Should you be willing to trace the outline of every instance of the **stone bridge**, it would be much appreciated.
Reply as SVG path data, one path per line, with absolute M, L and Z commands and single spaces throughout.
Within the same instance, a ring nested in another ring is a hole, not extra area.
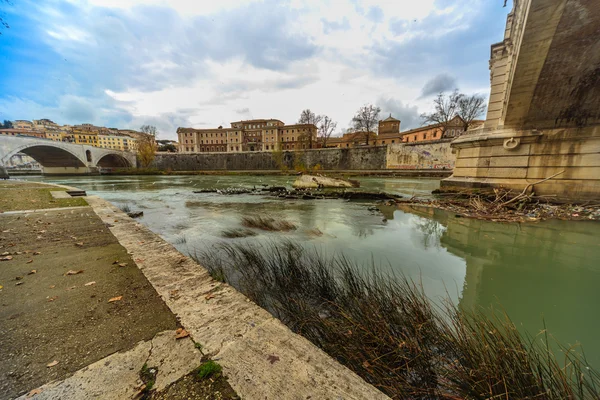
M 507 187 L 517 189 L 532 188 L 536 194 L 553 197 L 557 200 L 571 201 L 600 200 L 600 9 L 598 0 L 513 0 L 513 8 L 508 17 L 503 41 L 491 46 L 490 73 L 491 87 L 487 118 L 483 129 L 477 133 L 460 137 L 451 144 L 457 156 L 453 176 L 441 182 L 443 187 Z
M 11 157 L 19 152 L 25 154 L 36 160 L 43 168 L 43 174 L 88 174 L 98 172 L 99 168 L 124 168 L 136 166 L 136 157 L 134 153 L 96 147 L 92 146 L 53 141 L 48 139 L 42 139 L 33 137 L 0 135 L 0 168 L 6 166 Z

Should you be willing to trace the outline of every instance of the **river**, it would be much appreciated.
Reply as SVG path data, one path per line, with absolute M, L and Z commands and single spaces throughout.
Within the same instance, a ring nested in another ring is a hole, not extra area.
M 341 252 L 366 264 L 374 261 L 381 269 L 404 274 L 421 282 L 431 298 L 449 297 L 461 306 L 503 309 L 523 332 L 535 335 L 546 325 L 550 333 L 565 345 L 582 344 L 589 362 L 600 370 L 600 321 L 595 317 L 600 300 L 600 226 L 597 222 L 549 221 L 533 223 L 498 223 L 460 218 L 442 211 L 403 211 L 390 207 L 373 210 L 374 202 L 350 202 L 342 200 L 283 200 L 254 195 L 225 196 L 214 193 L 193 194 L 193 190 L 205 188 L 251 187 L 265 185 L 291 185 L 293 177 L 271 176 L 98 176 L 94 177 L 30 177 L 26 178 L 78 187 L 106 199 L 119 206 L 128 205 L 131 209 L 145 211 L 139 221 L 187 254 L 223 241 L 257 241 L 262 242 L 284 238 L 296 239 L 329 254 Z M 285 233 L 262 232 L 253 238 L 225 239 L 221 235 L 224 229 L 240 227 L 241 216 L 260 214 L 283 218 L 298 225 L 298 230 Z M 407 196 L 427 196 L 440 185 L 438 179 L 385 178 L 359 177 L 363 189 L 384 191 Z M 316 228 L 324 233 L 317 238 L 309 232 Z

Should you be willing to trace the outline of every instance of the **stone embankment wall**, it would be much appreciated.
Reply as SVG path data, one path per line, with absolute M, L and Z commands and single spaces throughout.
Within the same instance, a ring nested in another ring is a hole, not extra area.
M 393 169 L 452 169 L 454 162 L 454 157 L 450 150 L 449 139 L 433 143 L 423 144 L 398 144 L 386 146 L 322 149 L 293 152 L 286 151 L 281 154 L 281 164 L 291 170 L 300 165 L 310 169 L 318 165 L 322 170 L 342 170 L 367 171 Z M 241 153 L 158 153 L 152 167 L 162 170 L 181 171 L 239 171 L 280 170 L 280 166 L 276 160 L 277 156 L 271 152 L 245 152 Z
M 450 145 L 451 139 L 444 139 L 438 141 L 427 143 L 416 143 L 396 144 L 388 146 L 386 168 L 391 169 L 454 169 L 455 156 L 452 152 Z

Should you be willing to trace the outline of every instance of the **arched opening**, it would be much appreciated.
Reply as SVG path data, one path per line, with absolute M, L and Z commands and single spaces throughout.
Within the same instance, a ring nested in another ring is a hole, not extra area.
M 58 147 L 43 145 L 36 145 L 20 150 L 20 152 L 32 158 L 36 161 L 43 167 L 85 167 L 85 164 L 76 156 L 68 151 Z
M 132 166 L 128 160 L 122 156 L 117 154 L 107 154 L 99 159 L 97 163 L 97 167 L 110 168 L 128 168 Z
M 86 158 L 88 162 L 92 162 L 92 155 L 90 150 L 86 150 Z

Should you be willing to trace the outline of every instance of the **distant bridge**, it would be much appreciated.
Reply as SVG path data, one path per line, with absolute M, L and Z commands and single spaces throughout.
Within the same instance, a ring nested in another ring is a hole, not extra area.
M 22 153 L 31 157 L 41 165 L 44 174 L 86 174 L 98 172 L 99 168 L 124 168 L 136 166 L 136 157 L 134 153 L 85 145 L 54 141 L 47 139 L 23 136 L 14 136 L 0 135 L 0 168 L 5 167 L 12 156 L 18 153 Z

